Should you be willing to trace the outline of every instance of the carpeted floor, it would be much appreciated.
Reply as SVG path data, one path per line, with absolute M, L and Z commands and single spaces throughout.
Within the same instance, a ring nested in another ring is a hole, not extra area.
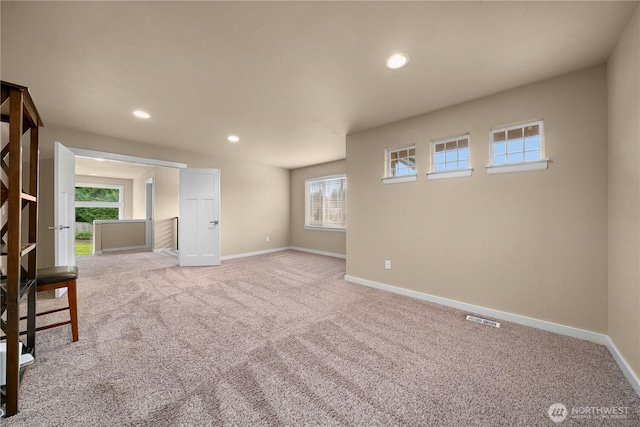
M 160 426 L 277 425 L 540 426 L 555 425 L 548 415 L 550 404 L 563 403 L 567 408 L 626 407 L 624 418 L 610 419 L 570 415 L 561 425 L 640 426 L 640 400 L 604 346 L 509 323 L 496 330 L 464 320 L 464 312 L 343 281 L 345 260 L 289 251 L 228 261 L 221 266 L 178 268 L 175 254 L 142 252 L 78 258 L 80 277 L 78 281 L 80 341 L 72 344 L 68 326 L 38 333 L 37 361 L 27 373 L 21 389 L 21 413 L 0 422 L 4 426 L 112 426 L 135 425 Z M 41 309 L 60 303 L 50 298 L 38 302 Z

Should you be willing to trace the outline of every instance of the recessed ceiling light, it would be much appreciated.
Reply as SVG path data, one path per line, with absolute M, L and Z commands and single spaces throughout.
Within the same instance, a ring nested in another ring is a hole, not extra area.
M 90 173 L 91 176 L 96 176 L 99 174 L 95 173 Z
M 102 162 L 106 161 L 106 159 L 100 158 L 95 158 L 96 161 Z
M 239 137 L 235 135 L 231 135 L 226 139 L 230 142 L 239 142 Z
M 135 116 L 142 119 L 146 119 L 150 118 L 150 114 L 144 111 L 140 110 L 137 110 L 133 112 L 134 116 Z
M 401 53 L 397 53 L 387 58 L 386 63 L 386 68 L 393 70 L 399 69 L 403 67 L 408 63 L 409 57 L 405 54 Z

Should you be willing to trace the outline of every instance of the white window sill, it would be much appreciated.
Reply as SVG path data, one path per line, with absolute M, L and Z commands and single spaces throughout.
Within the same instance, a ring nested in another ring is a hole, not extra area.
M 382 179 L 382 183 L 385 184 L 392 184 L 409 182 L 413 182 L 417 181 L 417 175 L 409 175 L 407 176 L 387 177 L 383 177 Z
M 448 179 L 452 178 L 469 177 L 472 175 L 473 168 L 469 168 L 467 169 L 463 169 L 447 171 L 429 172 L 427 175 L 428 180 Z
M 490 165 L 486 166 L 487 172 L 489 174 L 497 174 L 517 172 L 535 171 L 542 170 L 546 170 L 548 166 L 549 159 L 541 159 L 541 160 L 519 163 L 515 164 L 495 165 Z
M 304 228 L 307 230 L 329 231 L 338 232 L 346 232 L 346 228 L 333 228 L 327 227 L 313 226 L 309 226 L 305 225 Z

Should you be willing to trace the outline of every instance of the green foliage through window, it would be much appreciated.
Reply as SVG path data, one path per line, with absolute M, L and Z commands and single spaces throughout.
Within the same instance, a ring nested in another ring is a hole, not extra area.
M 86 202 L 119 202 L 120 200 L 119 189 L 115 188 L 105 188 L 83 187 L 76 187 L 75 201 Z
M 75 236 L 76 240 L 92 240 L 92 232 L 90 231 L 77 231 Z

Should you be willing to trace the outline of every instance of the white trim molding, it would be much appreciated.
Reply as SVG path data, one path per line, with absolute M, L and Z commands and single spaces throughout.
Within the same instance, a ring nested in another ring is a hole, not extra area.
M 148 249 L 148 247 L 146 246 L 129 246 L 131 247 L 127 247 L 107 248 L 103 248 L 102 251 L 98 252 L 98 251 L 95 252 L 96 254 L 101 253 L 113 252 L 120 251 L 136 250 L 141 249 Z
M 278 248 L 264 250 L 238 254 L 222 256 L 220 258 L 221 261 L 225 261 L 235 259 L 267 254 L 271 253 L 284 251 L 290 249 L 289 247 L 282 247 Z
M 640 378 L 635 373 L 609 336 L 607 336 L 607 346 L 615 361 L 616 361 L 624 375 L 630 383 L 634 389 L 636 393 L 640 396 Z
M 71 147 L 67 147 L 77 156 L 95 158 L 99 158 L 109 160 L 138 163 L 146 165 L 167 167 L 174 168 L 186 168 L 188 164 L 140 157 L 92 150 Z
M 518 172 L 545 170 L 548 168 L 549 159 L 543 159 L 539 160 L 520 163 L 499 165 L 486 165 L 487 174 L 498 174 Z
M 427 179 L 430 180 L 448 179 L 453 178 L 468 177 L 472 176 L 473 168 L 469 168 L 467 169 L 463 169 L 447 171 L 429 172 L 427 174 Z
M 172 248 L 156 248 L 152 249 L 152 252 L 175 252 L 178 250 L 174 247 Z
M 283 247 L 252 252 L 223 256 L 221 257 L 221 261 L 223 261 L 241 258 L 249 257 L 266 254 L 291 250 L 325 256 L 333 257 L 337 258 L 346 259 L 346 255 L 335 253 L 305 248 L 290 246 L 286 246 L 288 247 Z
M 346 232 L 346 228 L 329 227 L 315 226 L 311 226 L 305 225 L 304 228 L 306 230 L 326 231 L 337 232 Z
M 640 396 L 640 380 L 608 335 L 541 320 L 462 302 L 385 284 L 348 275 L 344 275 L 344 279 L 349 282 L 403 295 L 455 308 L 463 311 L 481 315 L 543 330 L 592 342 L 606 346 L 616 362 L 636 393 Z
M 346 259 L 346 255 L 342 254 L 335 253 L 304 248 L 300 247 L 295 247 L 294 246 L 287 248 L 289 249 L 302 252 L 326 256 L 337 258 Z
M 381 179 L 383 184 L 393 184 L 409 182 L 413 182 L 417 181 L 417 175 L 408 175 L 404 176 L 398 176 L 384 177 Z
M 541 320 L 488 308 L 433 295 L 401 288 L 356 277 L 345 275 L 345 280 L 354 283 L 372 287 L 431 302 L 459 309 L 463 311 L 503 320 L 552 332 L 594 342 L 605 345 L 607 344 L 607 335 L 602 334 Z

